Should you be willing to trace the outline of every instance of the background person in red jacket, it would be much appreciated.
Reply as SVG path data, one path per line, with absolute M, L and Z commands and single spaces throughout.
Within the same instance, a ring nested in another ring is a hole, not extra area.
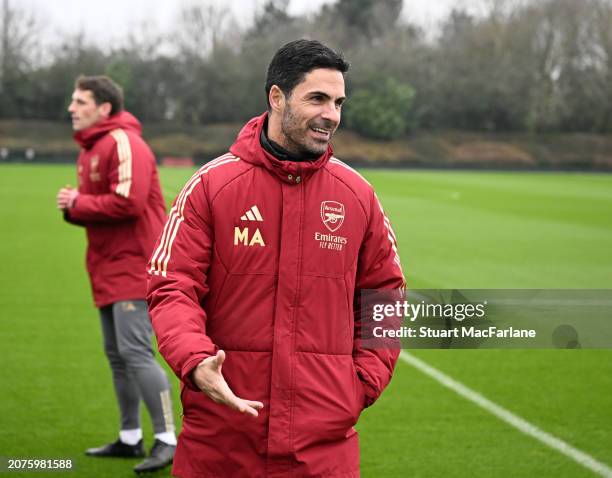
M 182 382 L 183 425 L 172 470 L 179 477 L 359 477 L 359 445 L 354 426 L 362 410 L 377 399 L 390 380 L 398 355 L 398 349 L 364 349 L 358 337 L 360 322 L 357 304 L 360 289 L 403 289 L 404 283 L 394 234 L 369 182 L 332 155 L 330 140 L 338 126 L 345 97 L 344 74 L 349 68 L 341 56 L 317 41 L 298 40 L 281 47 L 269 65 L 266 86 L 269 110 L 246 124 L 228 153 L 202 167 L 193 175 L 175 201 L 166 225 L 151 258 L 148 300 L 160 351 Z
M 168 378 L 155 359 L 151 344 L 152 331 L 146 304 L 146 263 L 166 216 L 154 155 L 141 136 L 141 126 L 136 118 L 123 109 L 122 89 L 106 76 L 82 77 L 77 79 L 69 108 L 76 142 L 82 147 L 78 160 L 78 189 L 67 187 L 60 189 L 57 196 L 57 205 L 67 221 L 85 227 L 88 237 L 87 265 L 95 302 L 100 311 L 105 352 L 110 364 L 121 417 L 119 439 L 113 443 L 85 451 L 88 455 L 102 457 L 144 457 L 139 407 L 143 398 L 152 419 L 155 435 L 155 441 L 149 457 L 135 467 L 136 472 L 151 471 L 169 465 L 173 457 L 176 443 Z

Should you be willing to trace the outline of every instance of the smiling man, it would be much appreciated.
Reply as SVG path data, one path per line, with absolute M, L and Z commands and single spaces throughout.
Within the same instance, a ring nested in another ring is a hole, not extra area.
M 367 350 L 360 345 L 359 289 L 400 289 L 405 287 L 393 232 L 371 186 L 356 172 L 332 156 L 330 141 L 339 124 L 345 95 L 344 76 L 349 67 L 342 57 L 317 41 L 298 40 L 281 47 L 269 65 L 266 83 L 268 111 L 245 124 L 228 153 L 208 163 L 193 175 L 175 201 L 167 223 L 150 260 L 148 301 L 160 351 L 182 383 L 183 424 L 172 473 L 183 478 L 208 477 L 359 477 L 359 445 L 354 427 L 362 410 L 377 399 L 391 379 L 398 350 Z
M 156 361 L 151 344 L 152 332 L 146 304 L 146 264 L 166 216 L 154 155 L 141 137 L 141 126 L 137 119 L 123 108 L 123 94 L 121 88 L 106 76 L 82 76 L 77 79 L 68 110 L 71 116 L 75 140 L 82 148 L 77 162 L 78 188 L 64 187 L 57 193 L 57 205 L 68 222 L 86 227 L 88 241 L 87 262 L 95 304 L 99 308 L 105 351 L 111 368 L 120 414 L 119 438 L 115 442 L 85 451 L 87 455 L 98 457 L 141 457 L 145 456 L 140 421 L 140 401 L 144 400 L 153 422 L 155 440 L 149 457 L 135 467 L 137 473 L 157 470 L 171 464 L 176 444 L 168 379 L 164 371 Z

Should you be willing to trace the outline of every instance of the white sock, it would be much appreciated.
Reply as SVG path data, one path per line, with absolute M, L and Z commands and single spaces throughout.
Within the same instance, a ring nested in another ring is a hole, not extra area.
M 120 441 L 126 444 L 131 445 L 136 445 L 142 438 L 142 429 L 138 428 L 139 429 L 120 430 L 119 435 Z
M 161 433 L 157 433 L 154 435 L 156 439 L 158 439 L 166 444 L 176 446 L 177 444 L 177 440 L 175 434 L 172 432 L 163 432 Z

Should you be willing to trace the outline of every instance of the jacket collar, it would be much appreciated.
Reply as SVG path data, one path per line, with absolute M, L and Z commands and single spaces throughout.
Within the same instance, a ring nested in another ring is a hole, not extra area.
M 286 183 L 296 184 L 306 179 L 318 170 L 325 166 L 333 154 L 333 151 L 330 144 L 324 153 L 319 157 L 311 161 L 303 161 L 299 162 L 287 161 L 281 161 L 265 150 L 261 145 L 260 140 L 260 136 L 268 114 L 266 111 L 261 115 L 250 120 L 240 131 L 236 140 L 230 148 L 230 152 L 244 161 L 264 167 L 273 174 Z
M 98 140 L 103 136 L 115 129 L 120 128 L 134 131 L 141 136 L 142 128 L 140 122 L 130 113 L 126 111 L 121 111 L 98 123 L 86 129 L 74 133 L 73 138 L 83 149 L 91 149 Z

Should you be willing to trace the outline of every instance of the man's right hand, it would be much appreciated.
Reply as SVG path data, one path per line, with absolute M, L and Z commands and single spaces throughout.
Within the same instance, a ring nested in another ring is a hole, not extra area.
M 65 187 L 60 189 L 57 194 L 56 198 L 56 202 L 57 208 L 61 210 L 65 210 L 71 208 L 74 204 L 79 194 L 78 190 L 68 185 Z
M 258 401 L 246 400 L 238 397 L 234 394 L 225 380 L 221 372 L 223 363 L 225 359 L 225 351 L 219 350 L 216 355 L 205 359 L 196 367 L 192 373 L 192 380 L 207 396 L 217 403 L 226 405 L 240 412 L 254 417 L 258 417 L 258 410 L 263 409 L 263 403 Z

